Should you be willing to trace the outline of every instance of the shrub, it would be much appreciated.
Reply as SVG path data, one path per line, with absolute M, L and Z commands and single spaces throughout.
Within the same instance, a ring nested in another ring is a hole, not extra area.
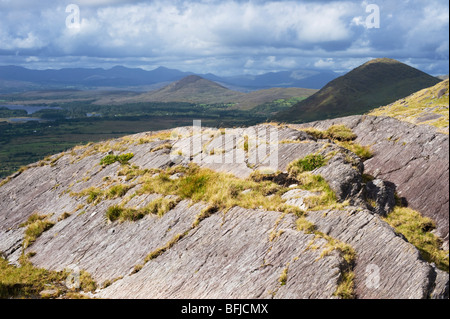
M 125 154 L 119 155 L 117 160 L 118 160 L 120 164 L 124 165 L 128 164 L 129 160 L 131 160 L 134 156 L 134 154 L 132 153 L 129 153 Z
M 111 155 L 111 154 L 106 156 L 100 161 L 100 165 L 101 165 L 105 166 L 110 165 L 116 162 L 117 160 L 117 156 L 115 155 Z

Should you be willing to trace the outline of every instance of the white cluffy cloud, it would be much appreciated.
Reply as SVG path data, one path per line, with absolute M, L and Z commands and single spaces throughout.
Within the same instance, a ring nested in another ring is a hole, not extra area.
M 372 1 L 333 0 L 329 1 L 297 0 L 293 1 L 235 0 L 166 0 L 144 1 L 118 0 L 81 0 L 73 1 L 80 9 L 80 28 L 66 28 L 66 19 L 69 13 L 65 12 L 68 1 L 0 0 L 0 65 L 16 56 L 37 56 L 42 61 L 77 61 L 81 64 L 87 61 L 116 61 L 119 65 L 123 61 L 137 65 L 147 62 L 179 67 L 188 66 L 193 71 L 229 72 L 237 70 L 256 73 L 267 70 L 279 70 L 306 67 L 342 69 L 350 61 L 358 61 L 370 57 L 385 56 L 400 59 L 420 59 L 423 69 L 432 64 L 437 69 L 447 66 L 449 53 L 448 44 L 448 2 L 438 0 L 424 1 L 420 0 L 398 1 L 377 0 L 381 17 L 380 29 L 368 29 L 365 25 L 367 15 L 366 8 Z

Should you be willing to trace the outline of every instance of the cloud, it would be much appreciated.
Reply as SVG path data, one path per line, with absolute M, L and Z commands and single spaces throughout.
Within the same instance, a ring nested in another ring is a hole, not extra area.
M 335 63 L 333 59 L 331 58 L 327 58 L 329 59 L 320 59 L 316 62 L 314 64 L 315 67 L 320 68 L 331 68 L 333 67 Z
M 448 10 L 449 4 L 439 0 L 423 1 L 419 0 L 397 1 L 378 0 L 381 24 L 379 29 L 368 29 L 365 24 L 367 15 L 366 8 L 369 2 L 340 0 L 332 1 L 295 1 L 231 0 L 227 1 L 209 0 L 188 1 L 176 0 L 135 1 L 127 0 L 74 0 L 81 10 L 81 24 L 79 29 L 68 29 L 65 24 L 68 15 L 65 11 L 66 2 L 19 0 L 0 0 L 0 64 L 10 61 L 17 61 L 16 53 L 23 57 L 23 63 L 30 56 L 39 57 L 39 61 L 28 60 L 31 65 L 43 65 L 44 61 L 58 61 L 62 64 L 76 61 L 80 64 L 91 63 L 142 65 L 148 68 L 157 63 L 169 66 L 190 67 L 192 71 L 200 72 L 204 69 L 218 73 L 235 71 L 259 73 L 266 70 L 281 70 L 304 67 L 341 69 L 353 65 L 352 61 L 385 56 L 418 63 L 422 68 L 431 67 L 436 72 L 443 73 L 442 67 L 448 66 L 448 29 L 449 25 Z

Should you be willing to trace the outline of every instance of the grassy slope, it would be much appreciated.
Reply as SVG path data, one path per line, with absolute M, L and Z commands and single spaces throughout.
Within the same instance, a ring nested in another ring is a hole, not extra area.
M 449 80 L 447 79 L 430 88 L 424 89 L 405 98 L 397 101 L 391 104 L 374 110 L 369 113 L 370 115 L 379 116 L 389 116 L 404 121 L 416 124 L 426 124 L 436 126 L 441 133 L 449 134 Z M 429 115 L 436 115 L 435 117 L 441 116 L 430 120 L 426 120 Z
M 309 98 L 296 105 L 289 110 L 282 112 L 275 117 L 275 120 L 291 122 L 306 122 L 340 117 L 350 115 L 363 114 L 378 106 L 386 105 L 426 87 L 433 86 L 440 80 L 400 62 L 390 59 L 375 59 L 357 68 L 345 75 L 329 83 L 321 90 Z

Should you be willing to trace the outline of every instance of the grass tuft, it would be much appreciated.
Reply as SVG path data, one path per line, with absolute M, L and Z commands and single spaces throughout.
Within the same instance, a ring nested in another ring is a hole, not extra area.
M 26 227 L 24 240 L 23 243 L 23 247 L 26 248 L 36 241 L 37 238 L 42 235 L 42 233 L 46 231 L 56 224 L 46 219 L 50 216 L 46 215 L 42 215 L 34 214 L 28 218 L 28 221 L 20 225 L 20 227 Z
M 115 205 L 108 208 L 106 212 L 106 216 L 108 220 L 112 222 L 117 221 L 123 222 L 126 221 L 137 221 L 143 218 L 147 215 L 153 214 L 162 217 L 166 213 L 176 207 L 180 200 L 171 198 L 160 198 L 153 201 L 145 207 L 139 209 L 131 208 L 125 208 L 120 205 Z
M 318 139 L 329 139 L 338 145 L 352 152 L 358 156 L 364 161 L 373 157 L 373 152 L 369 146 L 364 146 L 359 144 L 354 141 L 358 136 L 349 128 L 344 125 L 333 125 L 325 131 L 318 130 L 314 128 L 307 128 L 301 130 Z
M 330 127 L 325 131 L 323 131 L 313 128 L 306 128 L 301 130 L 305 132 L 317 139 L 328 139 L 340 141 L 352 141 L 357 138 L 356 134 L 349 128 L 344 125 L 334 125 Z
M 309 172 L 326 165 L 326 161 L 323 155 L 319 154 L 311 154 L 306 156 L 291 163 L 288 167 L 288 171 L 292 174 L 297 174 L 305 172 Z
M 346 141 L 342 142 L 337 142 L 338 145 L 348 150 L 349 150 L 361 158 L 362 161 L 365 161 L 373 157 L 374 154 L 369 146 L 364 146 L 359 144 L 352 141 Z
M 392 226 L 398 232 L 404 235 L 406 239 L 420 251 L 422 256 L 426 261 L 435 263 L 438 268 L 447 272 L 449 271 L 449 251 L 441 250 L 442 241 L 431 232 L 435 229 L 435 223 L 430 218 L 424 217 L 418 212 L 406 207 L 402 207 L 396 206 L 394 209 L 384 220 Z
M 347 271 L 341 273 L 339 284 L 336 291 L 335 290 L 334 295 L 342 299 L 353 299 L 355 298 L 354 285 L 355 274 L 351 271 Z
M 165 246 L 159 248 L 147 255 L 144 261 L 146 263 L 158 257 L 171 248 L 180 240 L 187 235 L 188 232 L 186 232 L 182 234 L 178 234 L 171 239 Z
M 349 128 L 344 125 L 334 125 L 327 129 L 326 133 L 327 137 L 333 140 L 342 141 L 352 141 L 356 139 L 357 135 Z
M 110 154 L 101 159 L 100 164 L 100 165 L 105 166 L 106 166 L 116 163 L 114 162 L 118 162 L 123 165 L 124 165 L 128 164 L 129 160 L 131 160 L 134 156 L 134 154 L 132 153 L 125 153 L 127 154 L 115 155 Z

